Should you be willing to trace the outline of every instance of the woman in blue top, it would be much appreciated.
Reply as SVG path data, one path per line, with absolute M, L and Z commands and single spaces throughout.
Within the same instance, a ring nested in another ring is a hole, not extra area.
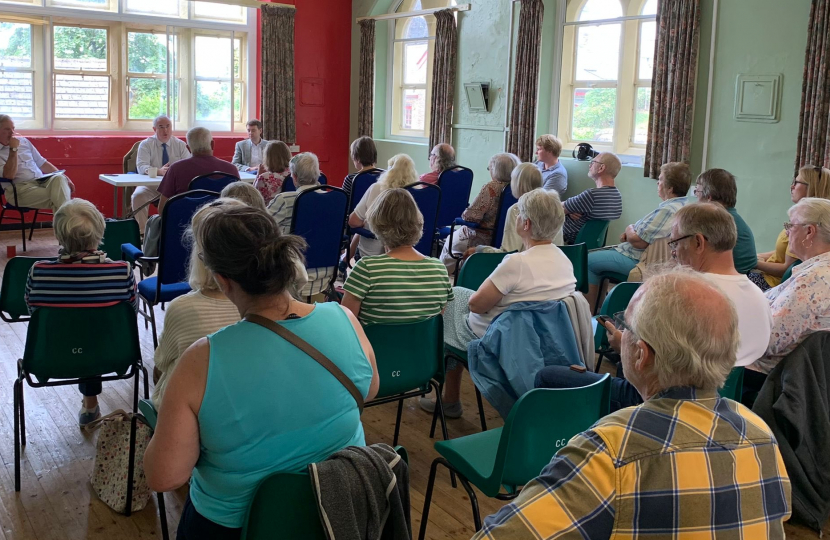
M 309 463 L 321 461 L 346 446 L 366 444 L 357 404 L 348 390 L 320 364 L 270 330 L 243 320 L 195 342 L 182 356 L 168 383 L 154 436 L 145 454 L 145 471 L 150 488 L 159 492 L 175 490 L 193 476 L 178 531 L 178 539 L 204 538 L 219 539 L 239 538 L 246 512 L 258 483 L 272 472 L 303 472 Z M 295 260 L 301 259 L 304 242 L 296 236 L 282 235 L 275 221 L 265 211 L 249 207 L 228 206 L 206 218 L 195 241 L 202 246 L 204 263 L 213 273 L 223 293 L 236 305 L 242 318 L 255 314 L 275 321 L 319 350 L 349 377 L 367 401 L 376 395 L 379 383 L 372 349 L 355 316 L 335 303 L 309 305 L 293 299 L 287 289 L 296 277 Z

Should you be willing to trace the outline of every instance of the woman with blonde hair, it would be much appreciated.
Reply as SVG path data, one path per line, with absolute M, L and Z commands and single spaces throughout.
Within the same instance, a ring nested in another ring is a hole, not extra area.
M 262 195 L 266 205 L 278 194 L 282 191 L 282 186 L 286 177 L 290 176 L 289 164 L 291 160 L 291 155 L 289 147 L 282 141 L 271 141 L 266 147 L 263 157 L 263 163 L 259 165 L 258 176 L 254 183 L 254 187 L 259 190 Z
M 220 198 L 228 198 L 240 201 L 248 205 L 262 210 L 266 210 L 266 206 L 265 201 L 260 191 L 250 184 L 242 181 L 238 181 L 230 184 L 225 187 L 220 194 Z

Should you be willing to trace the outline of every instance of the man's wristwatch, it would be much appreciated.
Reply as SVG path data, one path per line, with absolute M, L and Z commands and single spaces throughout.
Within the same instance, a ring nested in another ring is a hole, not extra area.
M 15 147 L 11 148 L 10 146 L 10 151 L 12 152 L 16 152 L 18 151 L 18 147 Z

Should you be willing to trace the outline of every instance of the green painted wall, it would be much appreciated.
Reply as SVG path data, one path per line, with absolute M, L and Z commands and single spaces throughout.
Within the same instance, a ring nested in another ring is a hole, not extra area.
M 738 177 L 738 210 L 755 232 L 758 251 L 770 250 L 786 216 L 795 154 L 809 1 L 783 2 L 779 0 L 720 0 L 715 14 L 715 0 L 702 0 L 702 22 L 694 130 L 692 145 L 692 169 L 695 174 L 708 167 L 725 167 Z M 473 10 L 459 14 L 459 56 L 455 123 L 464 127 L 454 130 L 453 143 L 456 148 L 459 162 L 474 169 L 476 177 L 474 191 L 487 180 L 486 163 L 493 154 L 503 151 L 510 36 L 510 9 L 515 9 L 514 35 L 518 22 L 518 6 L 507 0 L 473 0 Z M 755 75 L 784 74 L 780 122 L 773 124 L 737 122 L 733 116 L 736 77 L 740 73 Z M 377 22 L 375 133 L 381 163 L 401 151 L 413 156 L 419 171 L 426 171 L 428 150 L 425 144 L 388 140 L 386 121 L 386 83 L 388 56 L 387 22 Z M 626 225 L 642 217 L 659 203 L 654 180 L 643 177 L 642 168 L 625 166 L 617 179 L 624 201 L 623 216 L 610 227 L 609 240 L 614 242 Z M 546 0 L 543 34 L 537 133 L 550 132 L 552 69 L 556 33 L 556 0 Z M 463 82 L 491 81 L 492 104 L 490 113 L 470 113 L 463 95 Z M 572 196 L 593 185 L 587 176 L 587 164 L 563 158 L 570 177 L 568 195 Z M 390 12 L 397 0 L 353 0 L 354 17 Z M 352 135 L 356 135 L 357 58 L 359 51 L 359 32 L 355 24 L 352 54 Z M 716 16 L 716 29 L 711 101 L 710 130 L 705 131 L 713 20 Z

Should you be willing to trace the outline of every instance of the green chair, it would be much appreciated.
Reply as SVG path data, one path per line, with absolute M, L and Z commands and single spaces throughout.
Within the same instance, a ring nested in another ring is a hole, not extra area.
M 20 491 L 20 469 L 21 447 L 26 445 L 23 381 L 32 387 L 57 386 L 91 382 L 134 378 L 133 413 L 138 411 L 140 373 L 144 373 L 144 395 L 149 398 L 149 386 L 147 372 L 142 363 L 136 312 L 131 304 L 123 302 L 112 306 L 99 308 L 79 308 L 43 307 L 36 310 L 29 323 L 23 358 L 18 363 L 18 376 L 13 385 L 15 461 L 15 491 Z M 129 461 L 127 479 L 132 478 L 134 469 L 136 416 L 132 423 Z M 127 504 L 125 514 L 130 516 L 133 482 L 127 482 Z
M 792 272 L 795 266 L 797 266 L 802 263 L 802 261 L 797 259 L 796 259 L 794 263 L 789 267 L 787 269 L 782 276 L 781 281 L 782 283 L 790 278 L 792 274 Z
M 626 309 L 633 296 L 642 284 L 639 282 L 624 282 L 619 284 L 608 293 L 598 314 L 612 317 L 616 313 Z M 599 372 L 603 357 L 615 351 L 609 345 L 607 338 L 607 333 L 604 325 L 598 323 L 596 329 L 594 338 L 595 346 L 595 352 L 599 355 L 596 362 L 595 371 Z
M 143 399 L 139 401 L 139 410 L 146 424 L 154 431 L 156 427 L 158 416 L 157 410 L 151 400 L 147 399 Z M 162 492 L 156 492 L 159 511 L 160 523 L 162 531 L 162 540 L 169 540 L 169 535 L 164 497 Z
M 590 220 L 582 226 L 576 237 L 574 244 L 584 243 L 589 251 L 595 249 L 601 248 L 605 245 L 609 225 L 609 221 L 601 220 Z
M 579 244 L 559 246 L 560 248 L 569 259 L 573 266 L 574 274 L 577 280 L 576 289 L 584 294 L 588 292 L 589 287 L 588 280 L 588 266 L 587 264 L 588 250 L 584 242 Z
M 503 260 L 507 253 L 501 252 L 496 253 L 476 253 L 472 255 L 464 262 L 458 275 L 458 280 L 456 285 L 473 290 L 477 290 Z
M 31 267 L 38 261 L 55 261 L 55 257 L 26 257 L 18 256 L 10 259 L 5 267 L 0 288 L 0 318 L 8 323 L 26 321 L 30 320 L 28 308 L 25 297 L 26 284 Z
M 724 383 L 723 387 L 718 390 L 721 397 L 731 399 L 740 403 L 741 401 L 743 386 L 744 367 L 736 367 L 731 370 L 729 375 Z
M 122 244 L 131 244 L 140 250 L 142 246 L 140 233 L 138 223 L 134 218 L 120 220 L 106 220 L 105 229 L 103 240 L 100 249 L 105 252 L 110 259 L 115 260 L 128 260 L 133 263 L 135 262 L 124 257 L 122 250 Z
M 436 392 L 436 406 L 433 418 L 433 430 L 437 419 L 441 420 L 444 440 L 448 439 L 448 435 L 441 398 L 444 376 L 444 365 L 442 356 L 443 340 L 443 318 L 439 315 L 425 321 L 407 324 L 380 324 L 368 325 L 364 329 L 374 351 L 380 382 L 378 395 L 364 406 L 369 407 L 394 402 L 398 403 L 393 445 L 397 445 L 403 407 L 403 400 L 412 397 L 423 396 L 432 390 Z M 429 435 L 434 436 L 434 429 Z
M 506 500 L 515 498 L 523 486 L 538 475 L 560 448 L 564 447 L 573 436 L 588 429 L 609 411 L 610 379 L 607 373 L 602 379 L 586 387 L 566 389 L 534 389 L 521 396 L 512 409 L 503 427 L 447 441 L 435 442 L 435 449 L 441 455 L 432 462 L 422 516 L 419 539 L 423 540 L 425 536 L 430 506 L 438 465 L 443 465 L 457 474 L 470 499 L 476 531 L 482 529 L 477 500 L 472 484 L 489 497 Z

